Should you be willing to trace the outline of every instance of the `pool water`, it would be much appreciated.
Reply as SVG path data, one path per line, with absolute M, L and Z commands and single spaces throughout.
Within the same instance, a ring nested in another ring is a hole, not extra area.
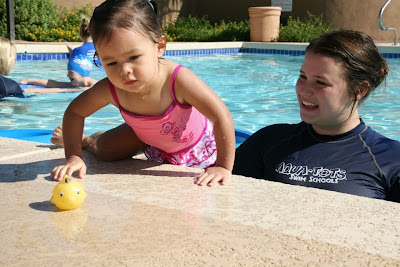
M 298 106 L 295 91 L 295 85 L 304 56 L 295 56 L 260 54 L 238 54 L 231 55 L 193 56 L 171 56 L 166 58 L 181 64 L 192 70 L 208 84 L 223 100 L 233 115 L 235 128 L 253 132 L 267 125 L 278 123 L 296 123 L 300 121 Z M 0 116 L 1 120 L 0 129 L 52 129 L 61 124 L 64 111 L 72 100 L 81 93 L 36 94 L 27 94 L 28 98 L 5 98 L 0 101 Z M 400 91 L 397 87 L 400 83 L 400 59 L 388 59 L 391 69 L 388 78 L 368 100 L 360 107 L 360 115 L 369 126 L 390 138 L 400 140 Z M 67 60 L 49 60 L 47 61 L 18 61 L 10 77 L 17 81 L 27 78 L 49 78 L 67 82 Z M 109 105 L 85 120 L 85 135 L 101 130 L 106 130 L 124 123 L 116 107 Z M 96 79 L 101 79 L 105 77 L 104 69 L 95 69 L 92 76 Z

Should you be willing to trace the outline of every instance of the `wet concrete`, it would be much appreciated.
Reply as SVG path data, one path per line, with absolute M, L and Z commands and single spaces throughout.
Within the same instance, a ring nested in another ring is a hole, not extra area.
M 49 200 L 56 182 L 51 181 L 50 174 L 53 167 L 64 162 L 64 150 L 51 145 L 5 138 L 0 138 L 0 248 L 0 266 L 51 266 L 55 265 L 74 266 L 100 265 L 159 266 L 400 266 L 400 204 L 316 189 L 287 185 L 234 175 L 228 186 L 200 187 L 193 184 L 194 176 L 201 170 L 169 165 L 162 165 L 139 159 L 134 159 L 108 163 L 99 161 L 88 153 L 83 154 L 89 170 L 85 180 L 78 180 L 84 187 L 88 195 L 83 205 L 76 210 L 59 212 Z

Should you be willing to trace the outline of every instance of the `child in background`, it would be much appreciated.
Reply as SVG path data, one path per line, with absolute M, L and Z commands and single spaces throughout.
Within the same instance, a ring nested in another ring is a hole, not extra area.
M 231 176 L 235 151 L 235 139 L 233 119 L 229 111 L 220 98 L 194 73 L 178 64 L 162 58 L 166 48 L 166 37 L 161 33 L 154 10 L 148 0 L 108 0 L 95 9 L 90 24 L 90 32 L 94 42 L 98 56 L 108 76 L 73 100 L 65 112 L 62 127 L 57 128 L 53 134 L 52 142 L 65 147 L 66 164 L 53 168 L 52 177 L 59 182 L 65 174 L 71 175 L 78 170 L 81 179 L 86 173 L 86 166 L 82 159 L 82 147 L 87 149 L 103 160 L 120 160 L 144 152 L 149 160 L 206 169 L 196 180 L 195 184 L 212 186 L 218 183 L 225 184 Z M 83 135 L 84 119 L 108 104 L 112 104 L 118 107 L 126 123 L 108 131 L 96 133 L 90 136 Z
M 2 76 L 5 75 L 9 75 L 11 71 L 15 66 L 16 54 L 16 47 L 6 38 L 0 36 L 0 98 L 9 97 L 24 97 L 24 93 L 48 93 L 69 92 L 73 92 L 82 91 L 88 88 L 67 88 L 69 89 L 61 88 L 26 88 L 22 89 L 20 85 L 16 81 Z
M 98 81 L 90 77 L 89 77 L 94 63 L 98 66 L 102 66 L 99 60 L 95 58 L 95 49 L 89 31 L 89 27 L 90 19 L 83 16 L 80 28 L 80 37 L 84 44 L 74 49 L 69 45 L 67 45 L 68 49 L 70 53 L 69 59 L 67 67 L 68 72 L 67 76 L 70 80 L 70 82 L 63 82 L 47 79 L 37 79 L 31 78 L 23 80 L 18 83 L 23 84 L 28 84 L 39 85 L 47 88 L 54 87 L 62 88 L 81 87 L 90 87 Z
M 89 28 L 90 20 L 88 17 L 84 16 L 83 15 L 82 19 L 79 36 L 83 43 L 83 45 L 74 48 L 70 45 L 68 43 L 67 47 L 70 53 L 70 57 L 74 58 L 78 55 L 85 55 L 94 62 L 96 66 L 101 66 L 101 62 L 99 60 L 95 55 L 96 50 L 94 46 L 93 41 L 90 35 Z
M 15 66 L 16 54 L 16 48 L 9 39 L 0 36 L 0 98 L 13 96 L 18 97 L 22 97 L 24 96 L 20 86 L 17 82 L 8 78 L 2 76 L 4 75 L 9 75 L 11 71 Z

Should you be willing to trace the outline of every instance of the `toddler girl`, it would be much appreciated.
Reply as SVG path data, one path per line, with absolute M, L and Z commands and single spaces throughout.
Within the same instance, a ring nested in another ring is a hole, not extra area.
M 231 176 L 235 151 L 234 123 L 230 112 L 218 96 L 194 73 L 178 64 L 162 58 L 166 48 L 166 37 L 162 35 L 155 12 L 148 0 L 107 0 L 95 9 L 89 27 L 98 56 L 108 76 L 74 99 L 65 112 L 62 126 L 55 130 L 52 143 L 65 146 L 66 163 L 53 169 L 52 178 L 60 182 L 65 173 L 69 175 L 78 170 L 80 179 L 86 174 L 86 166 L 82 159 L 82 147 L 87 149 L 103 160 L 116 160 L 130 157 L 143 151 L 148 159 L 158 162 L 197 167 L 206 169 L 196 180 L 195 184 L 212 186 L 218 183 L 225 184 Z M 87 137 L 83 135 L 84 119 L 108 104 L 112 104 L 118 107 L 126 123 L 106 132 L 100 132 Z

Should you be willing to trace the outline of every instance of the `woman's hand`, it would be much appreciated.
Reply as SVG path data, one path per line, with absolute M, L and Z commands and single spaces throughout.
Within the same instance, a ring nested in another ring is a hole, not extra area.
M 196 177 L 197 179 L 196 178 L 195 184 L 199 185 L 200 186 L 207 185 L 210 187 L 215 186 L 218 182 L 222 185 L 226 185 L 231 177 L 232 175 L 231 171 L 228 170 L 223 167 L 215 165 L 206 169 L 202 174 Z
M 58 166 L 53 169 L 51 173 L 52 179 L 56 181 L 61 181 L 65 174 L 66 174 L 71 177 L 74 172 L 79 171 L 79 178 L 84 178 L 87 169 L 85 164 L 83 160 L 78 156 L 73 156 L 69 157 L 67 161 L 64 165 Z

